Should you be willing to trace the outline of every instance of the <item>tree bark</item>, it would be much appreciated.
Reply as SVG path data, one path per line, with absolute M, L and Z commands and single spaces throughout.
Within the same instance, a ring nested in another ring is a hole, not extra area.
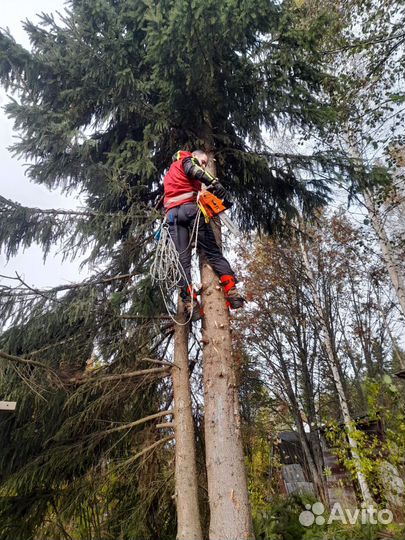
M 229 314 L 223 293 L 217 277 L 207 262 L 202 261 L 203 302 L 205 314 L 203 329 L 204 359 L 203 374 L 204 384 L 205 414 L 204 418 L 205 428 L 206 460 L 210 514 L 209 540 L 245 540 L 253 538 L 253 530 L 249 500 L 240 426 L 240 413 L 238 389 L 236 382 L 236 369 L 233 356 Z M 210 160 L 210 173 L 215 176 L 213 156 L 209 154 Z
M 315 286 L 315 280 L 308 258 L 306 250 L 302 242 L 300 244 L 304 264 L 310 285 L 312 289 L 315 307 L 320 326 L 320 335 L 327 354 L 328 362 L 337 392 L 344 424 L 356 470 L 356 475 L 362 496 L 364 502 L 369 506 L 375 505 L 367 482 L 367 481 L 362 469 L 360 458 L 357 448 L 357 442 L 351 435 L 355 429 L 349 410 L 347 399 L 345 394 L 338 363 L 334 349 L 332 339 L 329 333 L 325 315 L 322 306 L 321 301 Z
M 196 459 L 194 425 L 192 412 L 191 393 L 188 360 L 188 342 L 189 326 L 184 324 L 186 320 L 183 302 L 179 297 L 177 315 L 177 321 L 182 324 L 176 324 L 174 342 L 174 366 L 172 370 L 174 403 L 175 455 L 175 481 L 176 489 L 175 494 L 177 513 L 177 540 L 202 540 L 203 536 L 201 526 L 198 499 L 198 481 Z

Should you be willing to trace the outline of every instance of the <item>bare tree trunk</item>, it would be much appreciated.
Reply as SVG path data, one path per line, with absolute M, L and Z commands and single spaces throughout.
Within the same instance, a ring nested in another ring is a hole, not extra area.
M 300 361 L 302 369 L 302 380 L 304 395 L 307 407 L 308 422 L 310 429 L 311 452 L 317 472 L 317 478 L 318 490 L 323 501 L 327 505 L 329 505 L 329 497 L 324 474 L 324 462 L 318 427 L 317 417 L 315 407 L 313 387 L 309 370 L 308 368 L 306 351 L 300 354 Z
M 343 384 L 332 342 L 321 301 L 316 289 L 314 276 L 309 262 L 306 250 L 302 242 L 300 244 L 304 264 L 313 293 L 313 298 L 320 327 L 320 335 L 326 351 L 329 364 L 337 392 L 343 420 L 356 469 L 356 475 L 362 496 L 364 502 L 368 505 L 373 505 L 374 502 L 366 479 L 362 469 L 361 463 L 357 448 L 357 442 L 351 435 L 355 429 L 350 414 L 347 399 L 345 395 Z
M 203 536 L 201 526 L 198 499 L 198 482 L 196 460 L 194 426 L 192 412 L 191 393 L 188 360 L 188 342 L 189 326 L 185 324 L 184 304 L 179 297 L 177 315 L 177 321 L 182 324 L 176 324 L 174 343 L 174 361 L 175 365 L 172 370 L 174 403 L 175 437 L 176 442 L 175 449 L 175 477 L 176 489 L 175 493 L 177 512 L 177 540 L 202 540 Z
M 377 207 L 370 191 L 366 189 L 362 192 L 367 210 L 374 229 L 378 237 L 381 250 L 395 291 L 400 305 L 403 316 L 405 317 L 405 287 L 404 278 L 399 268 L 399 264 L 393 251 L 387 235 Z
M 209 540 L 245 540 L 253 538 L 253 530 L 249 500 L 240 426 L 240 414 L 238 390 L 236 382 L 235 363 L 233 357 L 229 316 L 224 297 L 217 277 L 205 260 L 202 265 L 203 299 L 205 313 L 203 334 L 204 352 L 204 366 L 203 371 L 204 385 L 205 413 L 204 417 L 205 427 L 206 460 L 210 514 Z M 210 154 L 210 172 L 215 175 L 214 162 Z

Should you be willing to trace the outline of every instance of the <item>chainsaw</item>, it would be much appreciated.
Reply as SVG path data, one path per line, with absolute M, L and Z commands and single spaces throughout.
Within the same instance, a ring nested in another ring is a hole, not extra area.
M 238 235 L 238 229 L 232 220 L 223 212 L 232 206 L 232 203 L 225 199 L 221 199 L 213 194 L 209 189 L 202 189 L 198 194 L 197 199 L 197 203 L 204 217 L 206 223 L 209 223 L 210 219 L 219 214 L 222 224 L 226 226 L 233 234 Z

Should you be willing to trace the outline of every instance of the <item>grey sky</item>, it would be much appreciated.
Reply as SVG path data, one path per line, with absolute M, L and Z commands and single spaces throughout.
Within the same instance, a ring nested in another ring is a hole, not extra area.
M 24 174 L 24 162 L 12 157 L 7 149 L 13 142 L 14 138 L 17 134 L 13 132 L 13 123 L 5 115 L 3 108 L 8 100 L 4 89 L 0 87 L 0 194 L 5 197 L 29 206 L 45 208 L 73 208 L 76 204 L 76 200 L 71 197 L 67 198 L 58 192 L 52 191 L 28 181 Z M 40 286 L 53 285 L 78 280 L 78 264 L 61 262 L 61 258 L 54 254 L 50 256 L 44 266 L 41 251 L 38 247 L 34 246 L 12 259 L 7 264 L 4 256 L 0 252 L 0 274 L 15 275 L 15 270 L 24 275 L 27 282 Z M 29 40 L 22 27 L 22 21 L 28 19 L 35 22 L 37 18 L 35 14 L 43 12 L 49 13 L 63 10 L 65 6 L 65 0 L 1 0 L 1 11 L 0 26 L 4 28 L 8 27 L 16 40 L 25 47 L 29 48 Z

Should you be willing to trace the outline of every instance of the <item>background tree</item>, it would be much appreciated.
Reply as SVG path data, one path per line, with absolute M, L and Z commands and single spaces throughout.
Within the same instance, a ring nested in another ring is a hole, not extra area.
M 324 467 L 318 432 L 320 424 L 315 402 L 319 383 L 315 374 L 317 369 L 316 362 L 319 346 L 319 338 L 313 326 L 305 322 L 308 318 L 308 305 L 305 289 L 305 274 L 297 246 L 289 240 L 285 242 L 264 239 L 256 244 L 255 253 L 247 268 L 247 278 L 245 283 L 252 305 L 247 316 L 240 321 L 239 331 L 243 333 L 249 353 L 257 360 L 259 373 L 266 378 L 266 385 L 271 393 L 276 395 L 279 400 L 285 400 L 288 404 L 310 472 L 311 478 L 321 499 L 327 504 L 328 498 L 323 470 Z M 309 445 L 305 424 L 310 427 L 314 446 Z
M 334 15 L 335 23 L 332 31 L 326 32 L 323 37 L 322 47 L 332 70 L 339 75 L 340 85 L 334 87 L 333 94 L 338 115 L 340 128 L 330 140 L 331 147 L 345 153 L 354 165 L 349 194 L 368 216 L 377 235 L 378 241 L 403 313 L 405 308 L 405 272 L 402 254 L 404 233 L 403 227 L 398 220 L 403 208 L 404 192 L 403 146 L 404 142 L 403 125 L 405 111 L 403 86 L 404 48 L 405 42 L 402 28 L 404 23 L 405 11 L 401 2 L 387 0 L 363 2 L 353 1 L 332 3 L 327 0 L 308 0 L 307 16 L 310 20 L 323 12 L 327 6 Z
M 351 431 L 354 426 L 352 419 L 362 417 L 373 419 L 387 418 L 387 424 L 392 424 L 392 415 L 386 408 L 387 391 L 396 393 L 396 386 L 388 390 L 394 365 L 392 361 L 396 333 L 401 334 L 402 328 L 395 305 L 392 301 L 388 277 L 374 248 L 373 235 L 349 221 L 347 214 L 320 221 L 319 227 L 312 230 L 312 239 L 306 246 L 308 262 L 311 266 L 311 281 L 308 280 L 299 242 L 285 242 L 268 239 L 257 240 L 253 255 L 247 250 L 248 265 L 244 276 L 247 294 L 252 298 L 248 315 L 239 321 L 238 330 L 246 343 L 258 377 L 268 386 L 270 394 L 279 403 L 288 403 L 295 430 L 299 436 L 307 462 L 319 467 L 320 480 L 324 482 L 324 466 L 314 446 L 309 448 L 306 430 L 315 432 L 325 424 L 342 422 L 341 403 L 336 385 L 337 378 L 345 400 Z M 376 450 L 376 446 L 356 437 L 357 461 L 367 482 L 371 496 L 379 497 L 382 489 L 378 479 L 387 457 L 391 464 L 397 464 L 397 443 L 387 442 L 383 450 Z M 316 298 L 322 312 L 322 320 L 328 334 L 335 368 L 332 373 L 324 344 L 324 334 L 320 332 L 320 317 L 314 306 Z M 355 460 L 350 461 L 345 456 L 344 463 L 356 473 Z M 313 467 L 309 466 L 314 483 L 317 483 Z M 345 442 L 341 459 L 349 449 Z M 376 393 L 370 398 L 370 384 Z M 394 438 L 401 437 L 399 428 Z

